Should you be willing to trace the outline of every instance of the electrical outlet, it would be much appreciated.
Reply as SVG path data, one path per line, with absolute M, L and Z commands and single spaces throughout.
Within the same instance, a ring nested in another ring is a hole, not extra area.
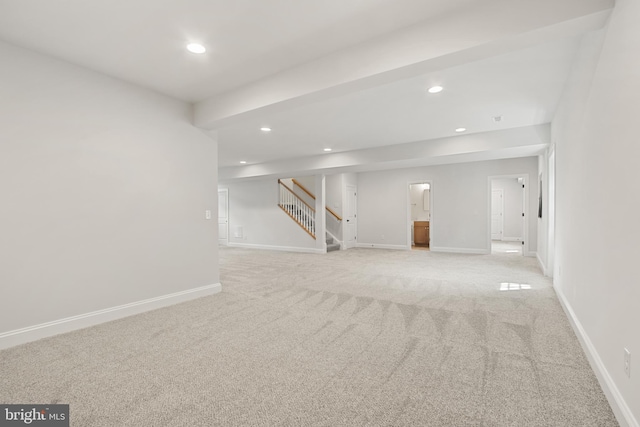
M 624 348 L 624 371 L 626 375 L 630 378 L 630 363 L 631 363 L 630 359 L 631 355 L 630 351 L 626 348 Z
M 212 216 L 212 211 L 210 210 L 205 210 L 205 218 L 206 220 L 210 220 Z

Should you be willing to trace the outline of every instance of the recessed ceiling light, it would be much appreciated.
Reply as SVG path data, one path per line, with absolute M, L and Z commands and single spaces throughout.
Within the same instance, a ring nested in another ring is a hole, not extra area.
M 244 161 L 240 161 L 240 164 L 245 164 L 248 162 Z
M 206 52 L 206 48 L 202 45 L 197 43 L 191 43 L 187 45 L 187 50 L 188 50 L 193 53 L 197 54 L 201 54 Z
M 441 92 L 443 89 L 443 87 L 439 86 L 434 86 L 430 88 L 429 87 L 428 92 L 433 94 Z
M 324 148 L 325 153 L 326 152 L 329 152 L 333 150 L 330 148 Z
M 261 127 L 260 130 L 264 132 L 270 132 L 272 129 L 268 127 Z
M 462 127 L 458 127 L 460 128 L 456 128 L 455 131 L 456 132 L 460 133 L 461 132 L 465 132 L 466 130 L 466 128 Z

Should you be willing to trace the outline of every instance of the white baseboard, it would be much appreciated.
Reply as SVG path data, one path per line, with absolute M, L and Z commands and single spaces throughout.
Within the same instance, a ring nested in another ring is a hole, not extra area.
M 358 248 L 374 248 L 381 249 L 402 250 L 410 250 L 410 248 L 405 245 L 390 245 L 384 244 L 362 243 L 357 243 L 356 246 Z
M 539 266 L 542 271 L 544 276 L 549 277 L 548 271 L 546 266 L 545 264 L 537 252 L 536 253 L 536 258 L 538 262 Z
M 490 250 L 484 249 L 465 248 L 445 247 L 441 247 L 433 246 L 429 249 L 433 252 L 455 253 L 468 254 L 490 254 Z
M 321 254 L 327 252 L 321 249 L 317 248 L 311 248 L 291 247 L 283 246 L 265 245 L 257 244 L 243 243 L 229 242 L 227 246 L 230 247 L 246 248 L 277 251 L 295 252 L 304 253 L 319 253 Z
M 610 375 L 592 343 L 563 293 L 554 282 L 554 289 L 564 311 L 569 319 L 573 329 L 580 342 L 583 349 L 606 397 L 621 427 L 640 427 L 640 425 L 634 416 Z
M 221 284 L 217 283 L 157 297 L 78 315 L 11 331 L 0 333 L 0 350 L 51 336 L 76 330 L 141 313 L 205 296 L 221 292 Z

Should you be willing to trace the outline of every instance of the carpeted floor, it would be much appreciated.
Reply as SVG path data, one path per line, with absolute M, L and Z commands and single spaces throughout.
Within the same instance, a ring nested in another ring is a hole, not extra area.
M 0 403 L 70 403 L 72 426 L 549 426 L 618 426 L 547 278 L 542 277 L 533 258 L 503 255 L 459 255 L 428 252 L 355 249 L 319 255 L 220 248 L 223 293 L 13 348 L 0 352 Z

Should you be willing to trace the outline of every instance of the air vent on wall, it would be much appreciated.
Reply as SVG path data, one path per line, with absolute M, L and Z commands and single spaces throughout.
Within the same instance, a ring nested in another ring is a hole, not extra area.
M 503 116 L 499 115 L 500 116 L 496 116 L 492 117 L 492 120 L 497 123 L 497 122 L 501 122 L 503 118 Z

